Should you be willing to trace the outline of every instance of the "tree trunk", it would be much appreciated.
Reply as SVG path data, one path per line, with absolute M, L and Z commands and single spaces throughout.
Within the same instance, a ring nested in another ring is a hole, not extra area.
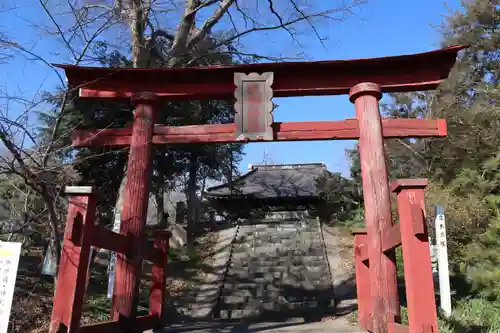
M 189 163 L 187 190 L 187 232 L 188 244 L 192 245 L 194 241 L 194 235 L 196 224 L 196 220 L 197 202 L 196 193 L 197 185 L 196 187 L 197 169 L 197 156 L 192 156 Z
M 144 30 L 149 14 L 151 4 L 150 1 L 143 3 L 138 0 L 131 1 L 131 9 L 129 10 L 130 28 L 131 32 L 132 56 L 132 64 L 134 68 L 145 67 L 149 60 L 149 48 L 146 44 L 144 36 Z M 117 198 L 114 215 L 116 225 L 116 221 L 120 220 L 125 186 L 127 175 L 127 163 L 125 163 L 125 168 L 123 177 L 121 181 Z
M 127 169 L 125 165 L 124 173 L 120 184 L 120 185 L 119 189 L 115 206 L 114 215 L 114 225 L 116 225 L 120 220 L 121 222 L 121 216 L 123 201 L 124 191 L 126 180 Z
M 157 178 L 158 183 L 156 188 L 155 199 L 157 207 L 156 206 L 157 222 L 159 227 L 164 228 L 168 228 L 168 220 L 165 215 L 164 198 L 165 191 L 164 190 L 165 175 L 163 163 L 163 156 L 161 156 L 158 161 L 158 180 Z
M 200 5 L 200 1 L 196 0 L 187 0 L 185 6 L 183 16 L 180 21 L 171 49 L 171 58 L 168 63 L 169 67 L 173 67 L 179 65 L 180 60 L 186 51 L 186 47 L 188 43 L 188 39 L 195 26 L 195 21 L 196 13 L 195 9 Z
M 228 185 L 229 187 L 229 193 L 231 197 L 233 193 L 233 154 L 234 153 L 230 152 L 229 163 L 228 171 L 226 176 Z
M 58 224 L 59 220 L 56 213 L 54 206 L 54 202 L 53 201 L 48 193 L 42 193 L 42 197 L 45 202 L 48 211 L 51 229 L 52 239 L 52 243 L 51 245 L 55 253 L 57 267 L 59 267 L 61 256 L 61 249 L 62 251 L 61 241 L 58 228 Z
M 203 179 L 201 187 L 200 196 L 200 202 L 203 202 L 204 196 L 205 187 L 206 187 L 207 176 L 204 176 Z
M 61 241 L 58 228 L 58 224 L 59 220 L 54 207 L 54 202 L 52 197 L 45 188 L 42 188 L 40 192 L 42 198 L 48 211 L 49 218 L 51 230 L 51 240 L 50 245 L 51 249 L 55 255 L 56 263 L 57 270 L 54 276 L 54 286 L 57 280 L 58 272 L 60 263 L 62 250 Z

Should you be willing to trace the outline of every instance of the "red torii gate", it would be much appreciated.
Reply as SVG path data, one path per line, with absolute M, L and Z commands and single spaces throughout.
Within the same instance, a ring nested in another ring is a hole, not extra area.
M 237 124 L 180 126 L 153 126 L 160 99 L 173 100 L 232 99 L 235 91 L 234 73 L 273 73 L 273 93 L 274 97 L 349 94 L 351 102 L 355 104 L 356 119 L 337 121 L 272 123 L 273 141 L 359 139 L 360 154 L 364 193 L 366 229 L 355 234 L 360 325 L 373 333 L 400 332 L 438 332 L 427 232 L 424 221 L 423 189 L 427 180 L 401 180 L 392 187 L 398 194 L 399 224 L 394 225 L 391 218 L 390 195 L 383 143 L 383 138 L 400 137 L 446 137 L 446 124 L 444 120 L 404 119 L 380 119 L 379 102 L 383 92 L 403 92 L 435 89 L 448 75 L 456 60 L 457 52 L 465 46 L 455 46 L 421 54 L 358 60 L 278 63 L 161 69 L 126 69 L 83 67 L 68 65 L 56 65 L 65 70 L 70 86 L 78 88 L 80 98 L 130 98 L 135 105 L 134 123 L 131 128 L 76 132 L 73 139 L 73 147 L 96 146 L 130 146 L 127 177 L 120 235 L 89 225 L 93 223 L 93 203 L 87 188 L 77 198 L 78 208 L 70 207 L 54 301 L 50 332 L 137 332 L 161 325 L 163 314 L 166 241 L 156 241 L 156 249 L 143 240 L 151 170 L 151 149 L 153 144 L 194 143 L 227 143 L 236 141 Z M 113 301 L 112 321 L 92 326 L 80 327 L 81 305 L 84 291 L 88 246 L 98 244 L 118 253 Z M 156 273 L 149 317 L 135 318 L 142 258 L 156 262 Z M 400 309 L 397 293 L 396 270 L 394 248 L 403 245 L 410 327 L 399 325 Z M 265 141 L 261 138 L 250 141 Z

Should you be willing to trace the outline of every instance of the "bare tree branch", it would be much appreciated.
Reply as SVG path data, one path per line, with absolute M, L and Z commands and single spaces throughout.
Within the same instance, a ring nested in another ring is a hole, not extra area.
M 294 34 L 289 30 L 287 26 L 284 25 L 284 22 L 280 15 L 278 14 L 274 8 L 274 5 L 273 0 L 268 0 L 269 6 L 269 8 L 271 12 L 278 20 L 281 26 L 283 26 L 283 29 L 287 31 L 292 38 L 292 39 L 296 39 L 294 37 Z M 293 1 L 292 2 L 293 4 Z
M 61 84 L 65 85 L 65 81 L 61 75 L 56 68 L 40 55 L 36 54 L 23 46 L 13 41 L 12 41 L 5 39 L 0 39 L 0 45 L 16 49 L 23 53 L 32 57 L 36 60 L 41 62 L 48 67 L 52 69 L 58 78 Z
M 212 28 L 217 24 L 224 14 L 228 11 L 229 7 L 233 4 L 235 0 L 222 0 L 219 6 L 213 13 L 205 22 L 198 31 L 193 37 L 187 46 L 188 49 L 192 49 L 196 45 L 205 37 L 210 34 Z
M 57 30 L 59 34 L 59 36 L 65 44 L 68 49 L 72 54 L 74 59 L 76 60 L 77 56 L 71 45 L 66 38 L 66 37 L 60 26 L 54 18 L 54 17 L 47 7 L 48 0 L 39 0 L 39 3 L 43 9 L 45 13 L 50 19 L 54 25 L 54 26 Z

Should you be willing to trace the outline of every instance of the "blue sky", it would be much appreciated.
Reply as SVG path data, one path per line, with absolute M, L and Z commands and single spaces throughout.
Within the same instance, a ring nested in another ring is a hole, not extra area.
M 329 60 L 388 56 L 423 52 L 439 48 L 440 35 L 432 25 L 439 25 L 448 12 L 447 8 L 460 9 L 460 0 L 449 0 L 446 4 L 441 0 L 369 0 L 357 12 L 357 16 L 348 18 L 345 22 L 338 22 L 318 27 L 322 34 L 329 38 L 322 47 L 312 35 L 301 38 L 302 47 L 290 46 L 290 39 L 281 39 L 281 34 L 276 34 L 271 37 L 257 34 L 247 39 L 244 46 L 253 52 L 272 54 L 302 52 L 311 60 Z M 314 142 L 291 142 L 257 143 L 247 145 L 245 149 L 246 154 L 240 165 L 240 171 L 245 172 L 249 164 L 261 163 L 265 154 L 273 163 L 303 163 L 324 162 L 331 171 L 339 171 L 347 175 L 349 166 L 345 154 L 345 149 L 353 146 L 353 141 L 319 141 Z M 338 120 L 355 117 L 354 109 L 347 96 L 311 97 L 281 98 L 274 100 L 280 106 L 275 112 L 275 121 L 295 121 Z M 44 56 L 49 62 L 64 63 L 70 62 L 68 56 L 61 52 L 61 45 L 56 42 L 33 35 L 33 31 L 29 26 L 32 22 L 49 24 L 48 18 L 43 18 L 39 8 L 35 9 L 32 0 L 17 0 L 18 10 L 0 15 L 0 31 L 8 29 L 9 37 L 17 40 L 32 41 L 33 51 Z M 19 56 L 15 61 L 0 66 L 0 82 L 10 91 L 30 96 L 41 87 L 48 91 L 60 83 L 51 68 Z M 320 0 L 324 2 L 327 6 L 330 0 Z

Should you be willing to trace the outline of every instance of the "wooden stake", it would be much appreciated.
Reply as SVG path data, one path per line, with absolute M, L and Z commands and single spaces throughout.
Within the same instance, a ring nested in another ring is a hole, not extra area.
M 150 296 L 150 309 L 149 313 L 158 317 L 161 324 L 165 319 L 166 285 L 167 271 L 167 256 L 169 245 L 169 239 L 172 235 L 170 231 L 165 231 L 157 231 L 154 236 L 154 247 L 160 251 L 161 255 L 158 255 L 153 262 L 151 283 Z
M 366 231 L 362 230 L 362 231 L 353 232 L 354 236 L 354 242 L 356 273 L 356 285 L 358 305 L 358 317 L 361 328 L 366 329 L 372 327 L 372 318 L 371 320 L 372 307 L 369 275 L 370 277 L 369 265 L 368 260 L 364 261 L 363 259 L 365 251 L 364 250 L 368 243 Z
M 428 233 L 424 217 L 425 208 L 424 203 L 424 190 L 428 183 L 427 179 L 410 179 L 408 180 L 398 180 L 393 183 L 392 190 L 397 193 L 398 212 L 400 221 L 401 228 L 402 248 L 404 260 L 404 268 L 408 309 L 408 316 L 410 332 L 421 332 L 426 333 L 438 332 L 437 323 L 437 314 L 435 300 L 430 251 L 428 240 Z
M 89 260 L 89 256 L 92 233 L 92 229 L 96 204 L 91 187 L 67 187 L 66 194 L 70 195 L 66 225 L 63 243 L 63 249 L 60 263 L 51 319 L 49 333 L 57 333 L 61 332 L 74 333 L 79 332 L 82 308 L 86 286 L 86 282 Z

